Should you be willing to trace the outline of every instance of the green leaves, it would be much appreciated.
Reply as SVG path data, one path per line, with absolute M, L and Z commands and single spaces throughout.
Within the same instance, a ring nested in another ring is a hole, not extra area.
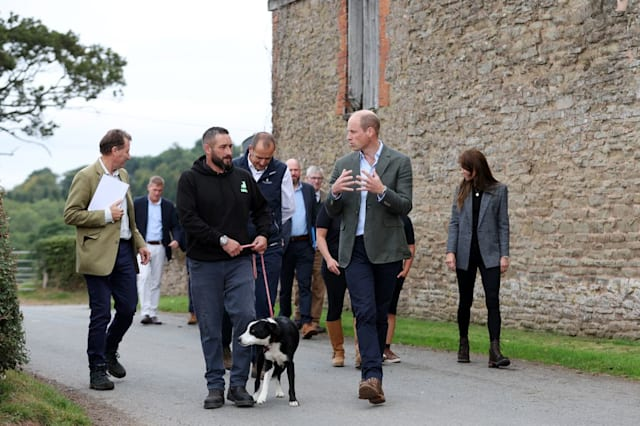
M 4 192 L 0 190 L 0 377 L 7 370 L 13 369 L 27 362 L 28 358 L 25 343 L 25 337 L 22 325 L 22 315 L 19 309 L 15 276 L 16 270 L 16 262 L 10 245 L 8 224 L 6 218 L 3 205 Z
M 73 32 L 62 33 L 50 30 L 38 20 L 30 18 L 22 18 L 12 13 L 7 20 L 0 18 L 0 132 L 5 132 L 17 137 L 21 134 L 38 137 L 50 136 L 57 126 L 54 122 L 46 121 L 42 113 L 48 108 L 62 108 L 72 99 L 92 100 L 105 90 L 111 88 L 115 97 L 122 95 L 121 87 L 125 85 L 124 70 L 126 60 L 110 49 L 98 45 L 84 46 Z

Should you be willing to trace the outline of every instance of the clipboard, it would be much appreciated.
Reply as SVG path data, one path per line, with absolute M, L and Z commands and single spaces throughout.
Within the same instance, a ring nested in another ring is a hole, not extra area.
M 116 200 L 124 200 L 130 184 L 123 182 L 119 179 L 109 175 L 103 174 L 88 207 L 88 211 L 103 210 L 108 209 Z

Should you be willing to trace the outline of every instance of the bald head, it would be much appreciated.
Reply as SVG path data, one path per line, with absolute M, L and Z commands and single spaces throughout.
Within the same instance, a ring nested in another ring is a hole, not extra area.
M 292 179 L 294 187 L 297 187 L 299 183 L 301 174 L 301 169 L 300 164 L 298 160 L 294 158 L 291 158 L 286 161 L 286 164 L 290 172 Z

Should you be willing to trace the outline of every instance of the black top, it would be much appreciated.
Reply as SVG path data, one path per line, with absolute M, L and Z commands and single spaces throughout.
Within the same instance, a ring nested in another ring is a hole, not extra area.
M 340 217 L 333 218 L 329 216 L 323 203 L 320 207 L 316 222 L 316 228 L 320 228 L 327 229 L 327 234 L 326 239 L 329 252 L 334 259 L 338 259 L 340 227 L 341 221 Z
M 415 240 L 414 229 L 411 221 L 409 217 L 405 215 L 404 214 L 401 218 L 403 222 L 404 226 L 404 230 L 408 246 L 409 245 L 413 245 L 415 244 Z
M 479 214 L 482 196 L 483 192 L 473 188 L 472 193 L 472 219 L 473 223 L 472 230 L 472 247 L 478 247 L 478 238 L 477 231 L 479 218 Z
M 250 217 L 257 230 L 257 234 L 269 238 L 272 221 L 271 210 L 250 173 L 238 167 L 233 167 L 228 171 L 217 173 L 206 164 L 204 155 L 195 161 L 191 169 L 183 172 L 178 182 L 177 201 L 178 214 L 186 236 L 186 255 L 196 260 L 207 261 L 227 260 L 231 258 L 219 244 L 219 237 L 226 235 L 244 245 L 253 241 L 248 232 L 247 224 Z M 242 254 L 248 255 L 252 252 L 247 248 Z

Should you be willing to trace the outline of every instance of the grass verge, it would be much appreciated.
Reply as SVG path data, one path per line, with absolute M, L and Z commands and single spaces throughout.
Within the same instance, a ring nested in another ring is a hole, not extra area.
M 87 416 L 82 408 L 69 400 L 51 386 L 43 383 L 27 374 L 13 370 L 8 370 L 4 378 L 0 379 L 0 424 L 5 425 L 15 424 L 24 425 L 91 425 L 92 421 Z

